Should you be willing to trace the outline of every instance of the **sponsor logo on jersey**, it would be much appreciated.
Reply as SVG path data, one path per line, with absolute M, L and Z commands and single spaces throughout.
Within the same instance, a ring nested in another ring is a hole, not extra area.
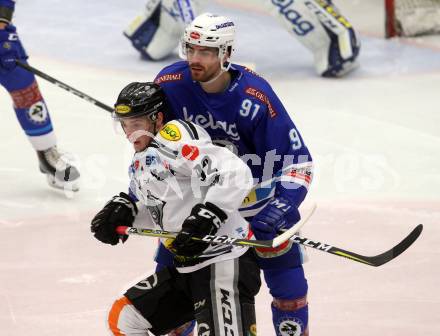
M 207 116 L 200 114 L 194 115 L 190 115 L 186 107 L 183 107 L 183 111 L 184 119 L 187 121 L 195 123 L 206 129 L 206 128 L 210 128 L 214 130 L 218 129 L 222 129 L 232 140 L 240 140 L 240 137 L 238 133 L 236 123 L 229 124 L 228 122 L 224 121 L 215 120 L 211 113 L 208 111 L 206 112 Z
M 181 139 L 181 134 L 178 128 L 175 124 L 169 123 L 168 122 L 160 131 L 160 135 L 165 139 L 171 141 L 177 141 Z
M 154 164 L 158 164 L 158 158 L 156 156 L 152 155 L 146 155 L 145 160 L 146 165 L 149 166 L 153 165 Z
M 302 15 L 296 10 L 290 7 L 294 4 L 295 0 L 271 0 L 272 4 L 276 6 L 279 10 L 280 14 L 284 16 L 286 20 L 292 24 L 292 31 L 298 35 L 303 36 L 307 34 L 315 28 L 312 23 L 304 19 Z
M 156 84 L 160 84 L 165 82 L 169 82 L 182 80 L 183 75 L 181 74 L 183 73 L 174 73 L 170 74 L 166 74 L 156 78 L 155 82 Z
M 131 107 L 127 105 L 119 104 L 121 105 L 117 105 L 115 108 L 116 113 L 123 114 L 125 114 L 131 112 Z
M 248 94 L 256 98 L 262 102 L 267 106 L 270 117 L 273 118 L 277 116 L 277 112 L 274 109 L 270 101 L 266 95 L 257 89 L 250 87 L 249 87 L 244 91 Z
M 187 160 L 194 161 L 199 155 L 199 151 L 198 147 L 195 146 L 191 146 L 187 144 L 185 144 L 182 148 L 181 152 L 183 157 L 187 159 Z
M 200 33 L 194 31 L 190 33 L 190 37 L 193 39 L 197 40 L 200 39 L 201 36 Z
M 294 168 L 288 171 L 284 174 L 282 175 L 287 177 L 292 178 L 292 182 L 295 182 L 299 184 L 303 185 L 308 188 L 312 180 L 312 176 L 311 167 L 304 167 L 302 168 Z
M 234 23 L 230 21 L 228 22 L 226 22 L 219 25 L 216 25 L 216 29 L 220 29 L 232 26 L 234 26 Z

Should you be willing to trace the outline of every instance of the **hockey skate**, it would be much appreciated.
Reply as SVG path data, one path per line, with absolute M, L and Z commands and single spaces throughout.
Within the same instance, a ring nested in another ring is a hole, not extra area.
M 46 175 L 47 181 L 49 185 L 55 188 L 66 190 L 77 191 L 79 190 L 79 182 L 80 174 L 76 167 L 72 164 L 67 155 L 59 151 L 55 145 L 47 150 L 37 151 L 39 162 L 39 167 L 41 172 Z

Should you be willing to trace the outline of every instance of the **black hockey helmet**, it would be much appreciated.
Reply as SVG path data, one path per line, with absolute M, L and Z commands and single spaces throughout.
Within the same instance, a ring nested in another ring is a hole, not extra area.
M 124 87 L 120 93 L 114 106 L 113 118 L 117 119 L 121 119 L 141 116 L 144 115 L 149 117 L 152 121 L 156 120 L 158 111 L 165 113 L 166 106 L 164 93 L 161 87 L 153 82 L 133 82 Z

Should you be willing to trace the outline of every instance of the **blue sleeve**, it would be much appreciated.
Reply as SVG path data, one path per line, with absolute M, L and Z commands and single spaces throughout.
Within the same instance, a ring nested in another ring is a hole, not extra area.
M 169 67 L 170 66 L 165 66 L 167 67 L 162 68 L 156 76 L 154 80 L 154 82 L 160 85 L 162 83 L 159 80 L 159 78 L 163 76 L 165 74 L 169 72 L 167 71 Z
M 9 8 L 13 10 L 14 10 L 15 6 L 15 0 L 14 1 L 10 0 L 0 0 L 0 7 L 4 7 Z
M 254 125 L 253 139 L 257 153 L 264 163 L 263 180 L 267 180 L 275 176 L 276 178 L 275 197 L 281 196 L 288 200 L 297 207 L 301 204 L 305 197 L 312 179 L 313 169 L 312 159 L 308 149 L 303 139 L 288 113 L 279 99 L 270 86 L 268 84 L 264 91 L 266 104 L 264 110 L 259 114 L 259 118 Z
M 172 91 L 174 83 L 171 76 L 173 76 L 173 64 L 168 66 L 167 66 L 160 71 L 155 77 L 154 82 L 160 86 L 164 91 L 166 98 L 166 109 L 164 117 L 164 124 L 172 120 L 179 119 L 179 118 L 175 113 L 172 107 L 168 97 L 168 92 Z
M 0 0 L 0 22 L 4 22 L 8 23 L 11 22 L 13 14 L 15 7 L 15 0 L 14 1 L 10 0 Z

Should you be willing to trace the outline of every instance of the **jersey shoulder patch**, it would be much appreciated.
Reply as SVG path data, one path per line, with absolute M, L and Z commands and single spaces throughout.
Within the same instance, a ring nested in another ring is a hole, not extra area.
M 200 139 L 200 130 L 195 125 L 190 122 L 185 121 L 180 119 L 176 119 L 169 122 L 164 125 L 160 130 L 158 134 L 160 140 L 166 140 L 171 143 L 184 142 L 191 142 Z
M 163 138 L 169 141 L 178 141 L 182 139 L 182 135 L 181 131 L 178 126 L 178 123 L 172 121 L 165 124 L 159 132 L 159 135 Z
M 186 62 L 180 61 L 166 67 L 161 70 L 156 77 L 154 81 L 155 83 L 159 85 L 163 83 L 171 82 L 175 82 L 183 80 L 184 76 L 184 71 L 186 66 Z

